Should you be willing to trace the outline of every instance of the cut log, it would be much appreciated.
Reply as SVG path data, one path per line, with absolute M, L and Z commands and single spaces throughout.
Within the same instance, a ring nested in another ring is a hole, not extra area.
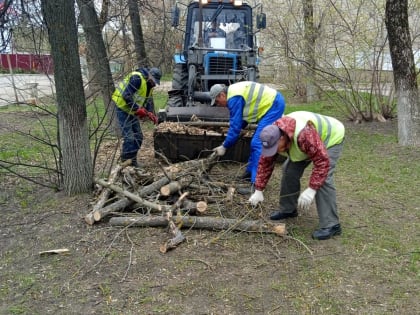
M 105 217 L 114 212 L 116 212 L 120 211 L 125 208 L 134 203 L 135 202 L 130 199 L 125 197 L 103 208 L 96 210 L 93 214 L 93 218 L 95 222 L 97 222 L 101 220 Z
M 166 197 L 171 195 L 182 190 L 183 188 L 188 187 L 191 183 L 193 178 L 189 177 L 184 177 L 186 178 L 183 178 L 179 181 L 173 181 L 161 187 L 160 191 L 161 195 Z
M 39 255 L 43 255 L 60 254 L 65 254 L 69 253 L 69 249 L 65 248 L 60 248 L 62 249 L 56 249 L 43 251 L 39 252 Z
M 132 200 L 146 207 L 148 207 L 152 209 L 157 210 L 160 212 L 164 212 L 168 211 L 169 208 L 170 210 L 170 206 L 160 204 L 148 201 L 133 193 L 123 189 L 120 187 L 116 185 L 107 183 L 106 181 L 99 179 L 98 179 L 94 181 L 103 186 L 111 189 L 118 193 L 119 193 Z
M 173 221 L 172 218 L 172 212 L 179 208 L 188 194 L 188 192 L 184 192 L 179 198 L 172 206 L 170 210 L 166 214 L 166 218 L 169 229 L 173 236 L 174 237 L 170 239 L 165 243 L 160 246 L 160 252 L 165 253 L 169 250 L 174 248 L 185 240 L 185 237 L 180 230 Z
M 84 218 L 85 222 L 90 225 L 93 225 L 95 221 L 94 216 L 94 212 L 92 211 L 88 213 Z
M 273 233 L 282 236 L 287 234 L 285 223 L 275 223 L 277 224 L 268 223 L 256 220 L 245 220 L 243 221 L 235 219 L 212 217 L 178 216 L 174 217 L 176 223 L 180 223 L 182 227 L 199 229 L 214 230 L 227 230 L 229 229 L 239 231 L 266 233 Z M 110 220 L 110 224 L 114 226 L 147 227 L 166 227 L 168 223 L 167 219 L 162 216 L 132 216 L 128 217 L 112 217 Z
M 208 206 L 206 201 L 200 201 L 196 202 L 186 199 L 185 198 L 182 202 L 181 208 L 189 214 L 196 214 L 197 212 L 201 214 L 202 214 L 207 211 Z
M 126 197 L 125 197 L 101 209 L 96 210 L 93 214 L 93 218 L 95 222 L 99 221 L 110 214 L 114 212 L 120 211 L 125 208 L 135 203 L 136 202 Z M 163 177 L 151 184 L 140 189 L 138 193 L 139 197 L 144 197 L 149 195 L 156 191 L 158 191 L 161 187 L 169 182 L 169 180 L 167 177 Z M 137 205 L 140 206 L 142 205 Z
M 145 186 L 138 191 L 139 196 L 143 197 L 146 196 L 150 195 L 154 192 L 156 192 L 164 185 L 168 184 L 170 181 L 170 179 L 166 177 L 161 177 L 160 179 L 146 186 Z
M 169 196 L 174 193 L 181 190 L 183 188 L 180 182 L 176 181 L 174 181 L 170 183 L 161 187 L 160 192 L 162 196 Z
M 207 171 L 217 160 L 217 156 L 213 154 L 207 158 L 198 160 L 187 161 L 174 164 L 165 169 L 165 176 L 163 176 L 157 181 L 140 189 L 137 194 L 138 196 L 117 186 L 109 186 L 113 185 L 114 179 L 106 181 L 95 179 L 95 183 L 103 186 L 107 192 L 101 199 L 101 200 L 89 214 L 85 216 L 85 221 L 91 225 L 95 222 L 99 221 L 110 214 L 121 210 L 137 202 L 137 198 L 140 197 L 141 201 L 136 206 L 138 207 L 145 206 L 157 211 L 162 212 L 162 207 L 166 208 L 171 206 L 163 206 L 156 203 L 151 203 L 146 200 L 143 200 L 142 198 L 160 190 L 162 186 L 166 185 L 172 181 L 175 177 L 183 178 L 179 175 L 183 173 L 186 174 L 192 172 L 200 174 Z M 109 196 L 109 192 L 113 190 L 125 196 L 112 204 L 108 205 L 104 207 L 107 201 L 105 195 Z M 168 190 L 163 189 L 164 194 L 170 194 L 174 192 L 179 191 L 179 187 L 185 187 L 188 181 L 185 179 L 181 179 L 179 183 L 169 187 Z M 198 205 L 200 209 L 207 206 L 201 204 Z M 121 172 L 114 172 L 117 174 Z
M 209 157 L 201 159 L 192 160 L 176 163 L 166 167 L 163 169 L 167 172 L 174 173 L 185 172 L 189 172 L 190 170 L 194 170 L 200 172 L 204 172 L 208 171 L 213 164 L 217 161 L 218 157 L 215 153 L 214 153 L 209 156 Z
M 174 236 L 174 237 L 170 239 L 165 243 L 160 246 L 160 252 L 165 253 L 169 250 L 174 248 L 185 240 L 185 237 L 177 227 L 173 221 L 169 220 L 168 224 L 170 230 Z
M 106 203 L 107 202 L 109 197 L 112 190 L 108 188 L 104 188 L 100 194 L 97 201 L 92 210 L 92 211 L 85 216 L 85 221 L 90 225 L 91 225 L 95 222 L 94 215 L 95 211 L 102 208 Z M 108 183 L 114 184 L 113 183 L 115 182 L 119 175 L 122 169 L 132 163 L 131 159 L 119 164 L 112 170 L 108 179 Z
M 233 187 L 229 187 L 226 194 L 226 200 L 227 202 L 231 202 L 233 201 L 233 197 L 235 193 L 235 190 L 237 190 Z

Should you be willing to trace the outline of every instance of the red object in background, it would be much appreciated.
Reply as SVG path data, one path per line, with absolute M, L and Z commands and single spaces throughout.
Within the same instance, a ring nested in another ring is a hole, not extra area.
M 0 67 L 7 69 L 11 68 L 14 69 L 20 69 L 37 73 L 49 74 L 53 74 L 54 70 L 52 56 L 50 55 L 23 54 L 22 54 L 0 54 Z M 10 66 L 9 63 L 9 58 L 10 60 Z

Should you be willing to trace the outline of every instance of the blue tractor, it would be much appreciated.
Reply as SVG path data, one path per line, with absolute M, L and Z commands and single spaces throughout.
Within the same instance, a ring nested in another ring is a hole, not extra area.
M 180 19 L 181 11 L 186 13 L 185 23 L 182 27 L 185 33 L 182 47 L 175 52 L 172 88 L 169 92 L 168 107 L 159 113 L 160 121 L 188 121 L 193 116 L 206 121 L 228 121 L 228 111 L 224 108 L 210 107 L 209 91 L 213 84 L 221 83 L 227 85 L 241 81 L 257 81 L 259 76 L 258 66 L 259 56 L 259 50 L 256 44 L 256 32 L 266 27 L 266 17 L 260 5 L 253 7 L 241 0 L 195 0 L 185 6 L 186 11 L 181 10 L 179 2 L 171 9 L 171 23 L 173 27 L 180 28 Z M 253 10 L 260 11 L 254 17 Z M 257 26 L 255 32 L 253 25 Z

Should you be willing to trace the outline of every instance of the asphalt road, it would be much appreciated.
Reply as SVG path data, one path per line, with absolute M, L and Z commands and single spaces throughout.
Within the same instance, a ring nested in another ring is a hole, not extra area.
M 0 74 L 0 107 L 22 102 L 26 102 L 37 97 L 41 97 L 54 94 L 55 90 L 54 76 L 41 75 L 37 74 L 30 75 L 22 74 L 16 74 L 12 76 L 7 74 Z M 171 82 L 161 81 L 161 84 L 154 89 L 157 91 L 168 91 L 171 87 Z M 36 87 L 32 85 L 36 83 Z
M 32 75 L 20 74 L 11 75 L 5 74 L 0 74 L 0 106 L 5 106 L 16 103 L 26 102 L 37 97 L 41 97 L 55 93 L 54 77 L 52 76 L 33 74 Z

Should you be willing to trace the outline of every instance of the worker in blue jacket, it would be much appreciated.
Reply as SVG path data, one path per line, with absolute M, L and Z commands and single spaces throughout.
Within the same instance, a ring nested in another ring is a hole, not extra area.
M 238 190 L 238 192 L 246 194 L 251 193 L 253 188 L 257 172 L 258 164 L 262 149 L 262 144 L 259 135 L 261 131 L 265 126 L 270 125 L 275 121 L 283 116 L 285 108 L 285 101 L 283 95 L 276 90 L 267 86 L 251 81 L 243 81 L 227 86 L 220 84 L 216 84 L 212 86 L 209 93 L 211 98 L 211 105 L 223 106 L 228 108 L 230 115 L 230 125 L 224 142 L 214 150 L 218 156 L 223 156 L 227 149 L 235 145 L 239 138 L 241 130 L 249 124 L 258 124 L 251 141 L 250 155 L 246 169 L 241 179 L 248 179 L 251 183 L 250 188 Z

